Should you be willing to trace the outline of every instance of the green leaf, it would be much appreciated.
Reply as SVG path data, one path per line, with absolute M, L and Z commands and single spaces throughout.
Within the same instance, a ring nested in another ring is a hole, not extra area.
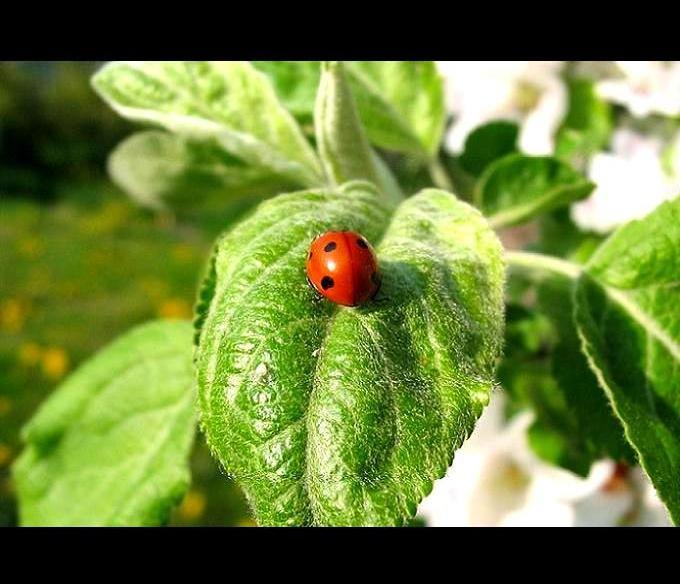
M 434 62 L 378 61 L 345 62 L 349 82 L 367 135 L 372 144 L 385 149 L 411 154 L 425 160 L 434 158 L 438 150 L 443 134 L 446 115 L 443 82 Z M 319 62 L 254 62 L 255 66 L 270 78 L 280 98 L 301 122 L 307 122 L 313 117 L 314 99 L 320 78 Z
M 372 151 L 360 122 L 349 86 L 348 87 L 341 62 L 323 62 L 321 79 L 316 101 L 315 116 L 316 142 L 323 166 L 331 184 L 337 185 L 352 180 L 366 180 L 378 185 L 377 172 L 374 164 Z
M 573 280 L 561 273 L 543 271 L 533 275 L 538 284 L 532 291 L 537 296 L 536 313 L 531 312 L 519 319 L 512 317 L 516 310 L 508 315 L 505 352 L 498 376 L 515 404 L 530 408 L 535 413 L 535 421 L 530 433 L 530 444 L 543 459 L 584 476 L 588 474 L 592 462 L 607 457 L 617 460 L 634 461 L 634 455 L 625 439 L 622 426 L 613 414 L 606 398 L 580 349 L 580 343 L 572 316 L 572 294 Z M 511 264 L 510 280 L 518 278 L 516 266 Z
M 581 350 L 581 345 L 573 318 L 574 311 L 573 300 L 573 280 L 563 275 L 556 275 L 541 282 L 538 288 L 538 309 L 549 318 L 557 336 L 557 340 L 552 349 L 550 359 L 551 372 L 568 407 L 568 415 L 573 417 L 578 440 L 583 442 L 581 449 L 590 456 L 592 461 L 606 457 L 619 461 L 634 462 L 635 456 L 625 439 L 622 426 L 614 415 L 610 406 Z
M 314 105 L 320 81 L 320 61 L 252 61 L 253 66 L 267 76 L 274 87 L 277 95 L 284 106 L 303 124 L 311 124 L 313 120 Z
M 569 469 L 578 474 L 587 474 L 591 461 L 580 442 L 573 416 L 569 414 L 568 405 L 551 371 L 550 352 L 555 342 L 555 334 L 550 322 L 544 315 L 515 304 L 508 304 L 506 313 L 505 350 L 496 375 L 509 398 L 506 413 L 510 415 L 529 409 L 533 412 L 535 419 L 529 430 L 529 443 L 538 455 L 549 462 Z
M 207 263 L 206 263 L 198 289 L 196 303 L 194 307 L 193 332 L 193 359 L 195 364 L 197 349 L 199 345 L 205 319 L 215 292 L 217 274 L 216 271 L 216 259 L 220 246 L 221 240 L 226 236 L 223 235 L 217 239 L 214 245 Z
M 361 116 L 370 139 L 377 146 L 428 158 L 434 158 L 439 148 L 443 133 L 446 115 L 443 82 L 434 62 L 428 61 L 413 62 L 409 61 L 357 61 L 349 64 L 350 82 L 356 98 Z
M 228 153 L 256 167 L 266 169 L 299 185 L 312 186 L 322 184 L 321 170 L 317 158 L 294 119 L 279 102 L 271 85 L 265 76 L 246 62 L 148 62 L 112 62 L 103 67 L 93 78 L 92 82 L 95 89 L 120 115 L 131 120 L 153 124 L 189 138 L 215 141 Z
M 261 525 L 403 525 L 451 462 L 453 454 L 471 432 L 493 386 L 493 371 L 502 340 L 502 291 L 504 270 L 499 242 L 479 213 L 447 192 L 428 189 L 407 200 L 395 209 L 369 182 L 344 184 L 338 191 L 308 191 L 279 196 L 262 204 L 256 213 L 224 236 L 218 244 L 212 283 L 203 288 L 214 295 L 198 309 L 199 343 L 196 352 L 202 425 L 211 447 L 228 472 L 240 482 Z M 357 230 L 376 246 L 383 282 L 376 298 L 360 308 L 343 308 L 318 297 L 305 280 L 305 259 L 313 236 L 331 229 Z
M 177 321 L 157 321 L 137 327 L 115 341 L 88 361 L 69 377 L 43 405 L 22 431 L 26 448 L 15 464 L 14 471 L 22 525 L 67 526 L 135 526 L 158 525 L 166 521 L 172 507 L 181 500 L 189 484 L 188 459 L 195 431 L 194 382 L 191 361 L 191 327 L 189 323 Z
M 141 206 L 157 209 L 173 207 L 195 206 L 209 199 L 226 201 L 250 196 L 258 198 L 294 188 L 294 183 L 263 169 L 250 166 L 228 154 L 214 142 L 198 141 L 165 132 L 152 130 L 134 134 L 119 144 L 109 157 L 108 168 L 112 180 Z
M 517 142 L 520 129 L 516 123 L 507 121 L 494 121 L 476 128 L 466 139 L 463 152 L 459 158 L 462 168 L 472 176 L 479 177 L 488 166 L 495 161 L 508 155 L 518 152 Z
M 574 440 L 574 429 L 560 423 L 556 428 L 554 423 L 547 424 L 543 422 L 543 417 L 539 416 L 537 420 L 533 422 L 527 431 L 527 438 L 529 446 L 538 457 L 547 462 L 565 469 L 583 477 L 588 477 L 592 463 L 597 460 L 583 448 L 578 436 Z M 557 421 L 564 415 L 565 419 L 559 421 L 563 423 L 568 420 L 569 413 L 566 404 L 562 403 L 563 412 L 558 410 L 556 417 Z M 560 395 L 556 392 L 555 397 Z
M 391 172 L 385 165 L 380 169 L 378 157 L 373 151 L 367 139 L 357 113 L 352 95 L 345 77 L 342 64 L 338 62 L 325 62 L 321 65 L 323 70 L 316 103 L 315 120 L 317 147 L 330 184 L 338 185 L 351 180 L 367 180 L 374 183 L 395 200 L 399 200 L 403 196 L 395 180 L 385 173 Z
M 536 157 L 519 154 L 511 154 L 491 164 L 485 171 L 476 187 L 475 198 L 476 204 L 489 218 L 490 223 L 496 227 L 504 227 L 527 221 L 537 216 L 585 197 L 594 189 L 594 185 L 568 165 L 554 158 L 548 157 Z
M 642 466 L 648 474 L 676 524 L 680 522 L 680 378 L 678 371 L 680 324 L 678 297 L 680 266 L 680 197 L 662 205 L 644 219 L 624 225 L 603 244 L 590 260 L 578 281 L 576 292 L 576 318 L 583 346 L 590 363 L 623 425 L 628 439 L 637 451 Z
M 567 114 L 558 131 L 556 142 L 556 156 L 566 161 L 576 163 L 602 149 L 608 144 L 613 129 L 612 110 L 611 105 L 597 95 L 594 82 L 588 79 L 580 78 L 568 79 L 569 102 Z

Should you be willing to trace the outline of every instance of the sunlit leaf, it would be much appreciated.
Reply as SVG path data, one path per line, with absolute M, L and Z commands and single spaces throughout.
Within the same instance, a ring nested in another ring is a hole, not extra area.
M 48 526 L 134 526 L 159 525 L 166 521 L 172 507 L 180 501 L 189 484 L 188 458 L 195 431 L 194 381 L 191 363 L 191 325 L 182 321 L 158 321 L 141 326 L 122 336 L 89 360 L 63 382 L 25 427 L 23 432 L 26 448 L 15 464 L 14 471 L 22 524 Z
M 199 310 L 196 358 L 203 427 L 212 450 L 243 487 L 261 525 L 391 525 L 404 523 L 450 464 L 454 452 L 468 436 L 487 401 L 493 385 L 493 371 L 501 346 L 503 266 L 499 242 L 477 211 L 443 191 L 427 189 L 395 208 L 367 182 L 346 184 L 338 192 L 308 191 L 279 196 L 261 205 L 257 213 L 221 238 Z M 317 297 L 305 280 L 305 260 L 309 243 L 316 234 L 331 229 L 356 229 L 376 246 L 384 281 L 376 298 L 360 308 L 341 308 Z

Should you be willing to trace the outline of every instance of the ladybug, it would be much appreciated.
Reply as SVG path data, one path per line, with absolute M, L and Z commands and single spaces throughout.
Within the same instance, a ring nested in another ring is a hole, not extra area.
M 329 231 L 315 238 L 311 243 L 306 262 L 307 279 L 311 286 L 319 293 L 336 304 L 353 307 L 363 304 L 377 293 L 381 282 L 376 255 L 372 247 L 361 234 L 350 231 Z

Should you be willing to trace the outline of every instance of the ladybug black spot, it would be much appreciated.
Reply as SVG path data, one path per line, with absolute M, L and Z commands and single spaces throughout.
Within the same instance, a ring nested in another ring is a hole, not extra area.
M 357 238 L 357 243 L 359 246 L 360 247 L 364 249 L 368 249 L 368 247 L 367 243 L 364 239 L 360 238 L 358 240 Z
M 324 247 L 324 251 L 327 252 L 331 252 L 335 250 L 337 246 L 336 241 L 335 243 L 334 241 L 329 243 Z
M 321 281 L 321 285 L 324 290 L 331 289 L 334 285 L 334 279 L 328 276 L 324 276 Z

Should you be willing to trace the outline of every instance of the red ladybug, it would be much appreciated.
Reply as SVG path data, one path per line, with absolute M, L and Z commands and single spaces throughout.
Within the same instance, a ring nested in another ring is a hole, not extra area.
M 311 244 L 307 258 L 306 267 L 308 281 L 319 293 L 333 302 L 345 306 L 357 306 L 364 303 L 376 294 L 380 285 L 377 259 L 374 250 L 364 237 L 358 233 L 350 231 L 329 231 L 317 237 Z

